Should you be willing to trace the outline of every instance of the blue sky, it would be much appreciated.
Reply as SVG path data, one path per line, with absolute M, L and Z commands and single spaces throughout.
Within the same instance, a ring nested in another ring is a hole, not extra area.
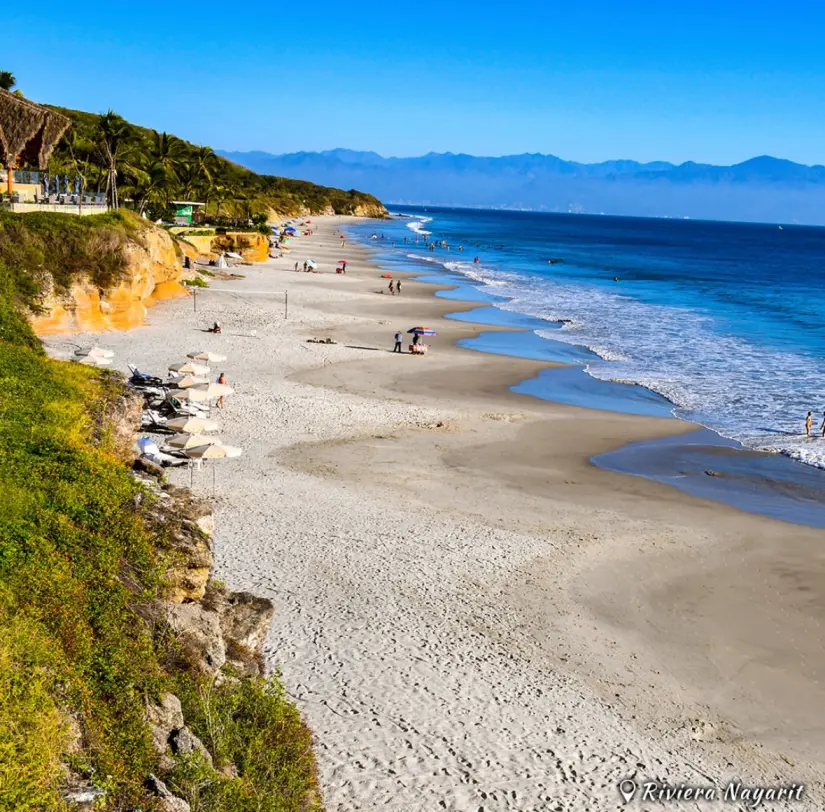
M 135 122 L 218 148 L 278 152 L 345 147 L 401 156 L 446 151 L 491 155 L 540 151 L 582 161 L 623 158 L 730 163 L 765 153 L 806 163 L 825 163 L 825 5 L 812 3 L 648 2 L 449 2 L 383 2 L 237 3 L 110 0 L 73 3 L 45 1 L 16 4 L 7 23 L 0 69 L 13 70 L 23 91 L 32 99 L 98 112 L 111 108 Z

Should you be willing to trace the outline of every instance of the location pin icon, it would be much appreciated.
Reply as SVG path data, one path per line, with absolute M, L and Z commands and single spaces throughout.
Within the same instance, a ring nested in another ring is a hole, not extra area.
M 618 788 L 620 793 L 624 800 L 625 804 L 629 803 L 634 797 L 637 790 L 637 783 L 631 779 L 624 779 L 619 783 Z

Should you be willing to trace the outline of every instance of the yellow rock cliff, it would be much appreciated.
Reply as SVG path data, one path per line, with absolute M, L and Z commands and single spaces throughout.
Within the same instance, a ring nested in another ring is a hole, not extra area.
M 69 332 L 100 331 L 111 329 L 129 329 L 144 323 L 148 307 L 165 299 L 187 295 L 186 289 L 180 282 L 182 271 L 181 263 L 176 254 L 174 243 L 167 233 L 151 226 L 142 232 L 139 239 L 131 239 L 125 244 L 126 270 L 118 284 L 108 289 L 99 289 L 87 278 L 72 285 L 68 291 L 58 289 L 48 281 L 39 303 L 44 311 L 31 317 L 32 327 L 37 335 L 48 335 Z

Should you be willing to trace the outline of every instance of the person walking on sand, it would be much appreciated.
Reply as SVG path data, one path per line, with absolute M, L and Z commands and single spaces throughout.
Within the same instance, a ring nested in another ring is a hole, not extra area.
M 394 348 L 393 352 L 402 353 L 402 348 L 403 336 L 401 332 L 397 331 L 394 338 L 395 342 Z
M 225 404 L 225 399 L 222 394 L 217 400 L 216 405 L 218 409 L 223 409 Z M 217 383 L 224 385 L 226 384 L 226 378 L 225 373 L 221 372 L 217 379 Z
M 806 436 L 811 436 L 812 426 L 812 413 L 813 412 L 809 411 L 806 418 L 805 422 Z
M 397 280 L 396 281 L 396 291 L 397 295 L 401 295 L 401 280 L 399 279 Z
M 821 429 L 823 438 L 825 438 L 825 412 L 823 412 L 823 420 L 821 425 L 820 428 Z
M 391 279 L 388 286 L 389 291 L 391 295 L 395 295 L 394 284 L 393 280 Z
M 304 261 L 303 264 L 303 271 L 306 272 L 307 272 L 307 261 Z
M 296 261 L 294 267 L 294 271 L 297 272 L 299 271 L 299 262 Z

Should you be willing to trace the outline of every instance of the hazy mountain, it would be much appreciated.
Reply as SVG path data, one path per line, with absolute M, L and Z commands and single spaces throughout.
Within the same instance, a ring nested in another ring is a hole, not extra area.
M 589 164 L 567 161 L 554 155 L 532 154 L 486 157 L 438 152 L 411 158 L 386 158 L 374 152 L 335 149 L 321 152 L 301 152 L 278 155 L 262 152 L 219 152 L 226 157 L 257 172 L 310 180 L 321 184 L 366 190 L 387 202 L 453 206 L 467 206 L 636 215 L 825 224 L 825 166 L 807 166 L 768 156 L 761 156 L 728 167 L 688 162 L 678 165 L 665 162 L 641 163 L 625 159 Z

